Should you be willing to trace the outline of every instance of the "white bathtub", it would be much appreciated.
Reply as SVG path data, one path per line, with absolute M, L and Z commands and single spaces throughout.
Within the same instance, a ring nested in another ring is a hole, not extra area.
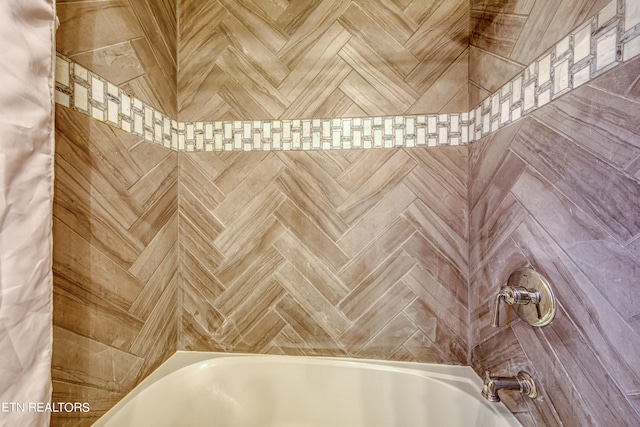
M 178 352 L 99 420 L 94 426 L 113 427 L 211 426 L 220 427 L 358 427 L 497 426 L 519 426 L 518 420 L 500 404 L 490 404 L 480 397 L 481 379 L 468 367 L 331 358 Z

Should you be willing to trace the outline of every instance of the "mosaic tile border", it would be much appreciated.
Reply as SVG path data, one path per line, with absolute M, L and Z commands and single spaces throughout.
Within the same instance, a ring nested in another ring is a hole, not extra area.
M 640 0 L 613 0 L 594 17 L 576 29 L 541 56 L 518 75 L 470 111 L 460 113 L 378 117 L 244 121 L 178 122 L 72 61 L 58 54 L 56 64 L 56 103 L 73 109 L 112 126 L 177 151 L 327 150 L 460 145 L 465 145 L 486 136 L 532 112 L 559 97 L 640 54 Z

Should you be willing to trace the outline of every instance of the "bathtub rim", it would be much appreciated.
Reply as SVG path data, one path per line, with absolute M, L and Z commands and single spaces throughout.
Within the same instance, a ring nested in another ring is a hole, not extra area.
M 344 357 L 320 356 L 279 355 L 271 354 L 237 353 L 210 352 L 206 351 L 190 351 L 178 350 L 128 393 L 110 409 L 97 419 L 92 427 L 100 427 L 107 423 L 120 409 L 148 388 L 165 377 L 181 369 L 197 364 L 218 359 L 254 359 L 258 360 L 271 359 L 275 360 L 284 359 L 298 363 L 309 360 L 313 363 L 334 362 L 355 366 L 364 365 L 369 369 L 376 369 L 391 370 L 402 373 L 409 374 L 413 371 L 421 371 L 428 374 L 428 378 L 447 384 L 447 380 L 457 383 L 456 387 L 462 392 L 477 398 L 481 405 L 498 414 L 520 425 L 516 417 L 501 403 L 489 403 L 479 395 L 483 384 L 481 379 L 470 366 L 372 359 Z

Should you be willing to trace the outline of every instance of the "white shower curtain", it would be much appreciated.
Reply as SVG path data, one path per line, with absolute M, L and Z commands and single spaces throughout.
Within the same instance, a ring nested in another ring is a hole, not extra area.
M 53 188 L 54 122 L 53 117 L 55 4 L 54 0 L 0 0 L 0 426 L 48 426 L 50 414 L 44 409 L 51 397 L 51 365 L 52 246 L 51 223 Z

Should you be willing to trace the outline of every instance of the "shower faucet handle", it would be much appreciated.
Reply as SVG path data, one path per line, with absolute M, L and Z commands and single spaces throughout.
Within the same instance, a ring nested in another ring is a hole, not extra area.
M 506 304 L 513 306 L 518 316 L 532 326 L 544 326 L 548 324 L 553 320 L 556 310 L 556 299 L 547 280 L 541 275 L 531 268 L 526 267 L 515 271 L 511 274 L 506 285 L 501 288 L 494 301 L 491 323 L 491 327 L 499 327 L 499 319 L 500 303 L 503 299 Z
M 497 295 L 494 304 L 491 325 L 493 327 L 499 327 L 499 309 L 500 301 L 503 300 L 509 305 L 517 304 L 520 305 L 526 305 L 533 303 L 536 307 L 536 312 L 539 320 L 541 318 L 541 314 L 539 305 L 541 298 L 540 293 L 534 290 L 528 289 L 522 286 L 504 286 Z

